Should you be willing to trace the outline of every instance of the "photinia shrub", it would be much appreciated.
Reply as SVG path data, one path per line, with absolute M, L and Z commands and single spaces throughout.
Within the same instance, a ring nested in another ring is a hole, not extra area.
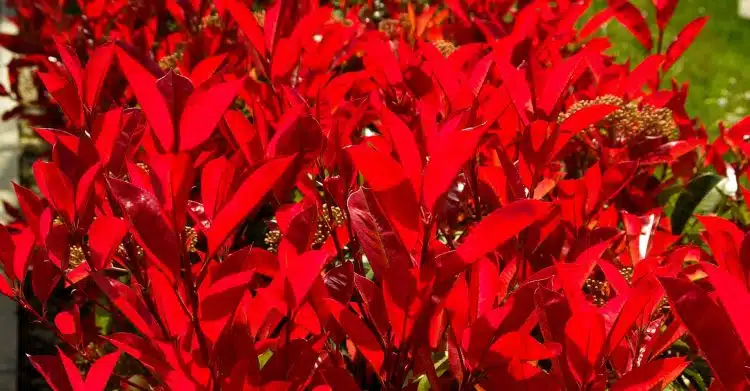
M 19 35 L 0 35 L 1 44 L 19 54 L 10 65 L 11 88 L 3 92 L 20 102 L 6 117 L 21 116 L 52 149 L 32 167 L 38 191 L 15 185 L 19 208 L 10 210 L 17 220 L 0 228 L 1 291 L 57 336 L 59 354 L 28 357 L 53 390 L 253 390 L 257 389 L 572 390 L 746 390 L 750 354 L 750 241 L 745 187 L 750 159 L 750 118 L 726 129 L 710 144 L 704 127 L 684 110 L 688 87 L 663 77 L 707 23 L 704 17 L 689 23 L 675 38 L 664 35 L 677 1 L 654 1 L 656 23 L 652 26 L 630 1 L 611 1 L 596 13 L 588 0 L 452 0 L 437 4 L 401 1 L 362 3 L 278 0 L 265 3 L 240 0 L 79 1 L 13 0 Z M 623 24 L 651 54 L 638 64 L 619 64 L 608 54 L 609 40 L 594 33 L 607 22 Z M 64 292 L 66 307 L 52 311 L 47 305 L 53 290 Z M 18 77 L 23 69 L 35 70 L 29 83 Z

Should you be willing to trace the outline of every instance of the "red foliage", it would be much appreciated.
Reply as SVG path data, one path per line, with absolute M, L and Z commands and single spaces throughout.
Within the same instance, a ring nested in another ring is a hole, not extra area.
M 141 1 L 81 0 L 70 2 L 14 0 L 21 35 L 0 37 L 1 44 L 21 54 L 11 66 L 13 96 L 18 94 L 17 72 L 21 67 L 37 66 L 40 111 L 23 102 L 12 112 L 40 126 L 37 134 L 52 145 L 51 156 L 33 167 L 40 194 L 16 185 L 20 219 L 0 229 L 1 290 L 59 336 L 59 355 L 29 357 L 54 390 L 103 390 L 109 381 L 124 388 L 192 390 L 309 389 L 488 389 L 645 390 L 667 386 L 695 361 L 708 362 L 711 389 L 743 390 L 748 388 L 750 241 L 745 235 L 736 184 L 747 168 L 749 120 L 743 121 L 709 144 L 704 129 L 684 111 L 687 86 L 661 87 L 661 79 L 706 23 L 701 18 L 688 25 L 670 47 L 662 48 L 663 33 L 677 1 L 657 1 L 658 45 L 640 11 L 628 1 L 616 1 L 584 24 L 589 1 L 447 1 L 440 7 L 391 2 L 373 13 L 370 5 L 341 7 L 310 1 L 275 0 L 262 9 L 243 0 Z M 632 69 L 607 55 L 608 40 L 588 36 L 610 18 L 624 24 L 653 55 Z M 47 314 L 45 302 L 58 284 L 76 295 L 68 310 Z M 94 309 L 111 317 L 108 329 L 95 326 Z M 692 213 L 716 213 L 698 220 L 707 230 L 699 236 Z M 704 205 L 718 190 L 724 209 Z M 679 339 L 688 349 L 670 358 L 669 350 Z M 659 196 L 685 186 L 675 203 Z M 122 354 L 132 357 L 139 365 L 116 365 Z M 82 377 L 76 363 L 90 370 Z

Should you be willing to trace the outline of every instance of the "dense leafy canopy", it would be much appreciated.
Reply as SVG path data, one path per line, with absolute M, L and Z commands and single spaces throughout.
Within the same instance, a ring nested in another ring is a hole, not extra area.
M 688 87 L 661 79 L 703 28 L 707 19 L 692 21 L 670 45 L 661 44 L 677 1 L 654 1 L 657 23 L 652 27 L 630 1 L 610 1 L 607 8 L 587 19 L 588 0 L 452 0 L 432 5 L 403 1 L 349 5 L 317 1 L 173 0 L 156 1 L 82 0 L 66 2 L 14 0 L 19 35 L 0 35 L 0 44 L 20 54 L 10 65 L 12 87 L 3 93 L 18 100 L 18 108 L 5 115 L 23 117 L 52 150 L 32 166 L 38 192 L 17 185 L 16 221 L 0 228 L 1 291 L 56 333 L 61 343 L 58 355 L 28 358 L 54 390 L 152 389 L 195 390 L 313 389 L 450 389 L 554 390 L 747 389 L 750 360 L 750 244 L 745 190 L 750 119 L 740 122 L 709 144 L 704 128 L 684 110 Z M 607 22 L 621 23 L 653 54 L 639 64 L 620 64 L 607 54 L 610 41 L 593 33 Z M 71 294 L 70 306 L 55 314 L 45 304 L 55 287 Z M 20 77 L 29 66 L 37 70 L 30 85 Z

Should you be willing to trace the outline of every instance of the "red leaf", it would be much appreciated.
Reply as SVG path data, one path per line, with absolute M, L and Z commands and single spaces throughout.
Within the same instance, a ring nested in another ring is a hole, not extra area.
M 744 375 L 744 366 L 748 358 L 741 341 L 733 331 L 732 322 L 725 312 L 714 302 L 706 292 L 696 285 L 688 281 L 669 277 L 660 277 L 659 279 L 676 314 L 685 325 L 712 368 L 713 372 L 726 390 L 742 390 L 746 389 L 747 382 Z
M 113 157 L 116 156 L 121 156 L 127 146 L 131 142 L 129 129 L 122 129 L 126 123 L 126 119 L 132 118 L 133 114 L 126 116 L 122 108 L 117 108 L 98 115 L 94 120 L 93 128 L 94 126 L 93 137 L 95 146 L 99 154 L 101 164 L 113 170 L 121 170 L 122 161 Z
M 373 39 L 373 35 L 369 35 L 367 40 L 363 40 L 362 46 L 366 47 L 363 60 L 366 68 L 373 77 L 382 85 L 398 85 L 404 82 L 404 78 L 394 53 L 389 44 L 379 39 Z M 435 50 L 438 56 L 440 53 Z
M 320 275 L 321 270 L 330 257 L 326 251 L 319 250 L 306 252 L 297 256 L 280 256 L 280 271 L 284 277 L 283 279 L 277 277 L 274 282 L 278 281 L 284 284 L 283 293 L 289 310 L 296 309 L 300 305 L 307 295 L 314 282 Z
M 143 364 L 147 369 L 167 372 L 169 369 L 165 358 L 165 354 L 154 347 L 150 341 L 138 335 L 129 333 L 116 333 L 105 339 L 117 348 L 128 354 Z
M 714 288 L 719 302 L 725 310 L 735 327 L 734 328 L 739 337 L 742 341 L 746 352 L 750 352 L 750 315 L 745 309 L 746 303 L 750 302 L 750 296 L 745 285 L 737 278 L 732 276 L 723 269 L 719 268 L 707 263 L 702 263 L 701 267 L 708 275 L 708 280 Z
M 83 340 L 79 307 L 74 304 L 72 308 L 68 310 L 59 312 L 55 317 L 54 322 L 55 326 L 63 337 L 66 342 L 74 346 L 81 344 Z
M 283 38 L 278 41 L 278 43 L 273 53 L 271 64 L 271 78 L 274 83 L 279 83 L 283 77 L 291 73 L 300 60 L 301 49 L 297 40 L 293 38 Z
M 89 248 L 91 252 L 91 256 L 89 259 L 89 263 L 93 270 L 98 270 L 105 269 L 128 230 L 127 224 L 117 218 L 109 216 L 99 216 L 91 225 L 88 232 L 89 242 Z
M 346 368 L 331 366 L 328 359 L 320 368 L 319 372 L 328 386 L 327 390 L 355 391 L 359 391 L 360 389 L 350 372 Z M 325 386 L 318 386 L 314 391 L 326 391 Z M 321 390 L 317 389 L 323 387 Z M 328 363 L 329 365 L 324 365 Z
M 121 68 L 131 87 L 151 127 L 164 150 L 173 150 L 175 142 L 175 129 L 171 113 L 166 101 L 160 90 L 157 86 L 157 77 L 150 72 L 141 64 L 122 49 L 118 49 L 117 54 Z
M 390 223 L 391 227 L 397 232 L 405 248 L 412 254 L 418 254 L 422 237 L 421 210 L 415 194 L 412 187 L 408 181 L 403 181 L 401 184 L 389 190 L 376 193 L 376 197 L 379 204 L 382 208 L 383 213 Z
M 286 0 L 280 0 L 275 2 L 269 7 L 266 10 L 264 21 L 264 33 L 266 45 L 270 51 L 274 51 L 277 37 L 277 31 L 281 21 L 280 19 L 283 9 L 288 8 L 284 6 L 287 4 Z
M 52 210 L 47 208 L 40 218 L 41 237 L 36 240 L 42 243 L 46 249 L 49 260 L 58 268 L 65 270 L 69 268 L 70 249 L 70 245 L 68 228 L 64 225 L 57 225 L 53 224 L 54 215 Z
M 458 279 L 454 283 L 444 302 L 445 308 L 450 322 L 451 332 L 458 336 L 462 336 L 469 323 L 469 289 L 464 275 L 460 275 Z M 473 317 L 472 321 L 478 318 Z
M 104 391 L 110 377 L 113 372 L 121 354 L 119 351 L 103 356 L 96 361 L 90 368 L 86 376 L 85 385 L 85 391 Z
M 227 57 L 227 53 L 206 58 L 193 67 L 190 75 L 190 79 L 192 82 L 194 87 L 197 88 L 212 77 L 224 62 Z
M 472 324 L 470 330 L 464 333 L 462 344 L 466 352 L 466 360 L 475 365 L 479 365 L 482 359 L 496 337 L 515 330 L 519 330 L 534 312 L 534 291 L 539 287 L 538 283 L 534 282 L 523 285 L 504 301 L 502 305 L 483 315 Z
M 87 169 L 78 180 L 77 188 L 75 188 L 75 208 L 78 227 L 85 227 L 89 225 L 94 216 L 94 203 L 92 198 L 97 180 L 100 178 L 101 166 L 97 163 Z
M 475 98 L 479 97 L 482 87 L 487 79 L 490 70 L 494 62 L 493 54 L 488 54 L 478 61 L 473 70 L 466 84 L 466 88 L 469 88 Z
M 149 293 L 156 308 L 157 314 L 162 323 L 171 336 L 176 337 L 182 337 L 188 328 L 190 320 L 184 310 L 177 295 L 176 290 L 173 285 L 162 272 L 157 269 L 152 267 L 148 267 L 147 272 L 150 284 L 150 289 Z
M 542 287 L 534 292 L 534 297 L 536 312 L 539 318 L 539 326 L 545 341 L 553 341 L 562 344 L 565 342 L 565 326 L 571 314 L 570 304 L 562 294 Z M 560 383 L 567 385 L 568 389 L 575 389 L 577 386 L 569 368 L 569 363 L 566 359 L 565 354 L 560 357 L 552 359 L 552 371 L 558 378 Z
M 504 61 L 499 60 L 496 62 L 500 72 L 500 76 L 502 79 L 504 88 L 506 88 L 522 124 L 527 125 L 529 121 L 527 112 L 533 112 L 533 107 L 532 96 L 529 84 L 526 79 L 525 70 L 518 69 Z M 500 56 L 496 50 L 496 56 Z M 501 108 L 495 107 L 496 111 Z
M 415 321 L 419 314 L 422 303 L 419 294 L 419 270 L 414 267 L 398 265 L 393 264 L 386 271 L 383 280 L 383 295 L 385 306 L 391 326 L 393 340 L 393 344 L 398 346 L 403 342 L 407 340 L 414 330 Z
M 747 116 L 732 126 L 729 130 L 725 132 L 724 138 L 728 139 L 737 144 L 741 145 L 744 140 L 745 136 L 750 134 L 750 116 Z
M 186 103 L 195 89 L 191 81 L 185 77 L 177 73 L 173 70 L 169 70 L 165 75 L 156 81 L 156 85 L 163 97 L 167 105 L 173 124 L 177 124 L 181 115 L 183 115 Z
M 550 115 L 563 97 L 565 90 L 574 80 L 574 78 L 580 67 L 583 58 L 582 53 L 571 57 L 557 64 L 551 69 L 547 73 L 545 80 L 544 88 L 539 96 L 537 96 L 537 107 L 545 113 Z
M 326 299 L 326 304 L 334 317 L 344 330 L 360 352 L 370 364 L 379 376 L 383 369 L 384 354 L 383 350 L 374 334 L 369 329 L 365 323 L 355 314 L 347 308 L 338 302 L 332 299 Z
M 498 294 L 499 278 L 499 272 L 495 262 L 489 260 L 486 256 L 471 265 L 469 269 L 469 287 L 469 302 L 463 305 L 469 304 L 469 318 L 473 320 L 482 314 L 489 312 L 494 306 Z
M 89 108 L 93 109 L 97 104 L 101 90 L 114 58 L 115 48 L 114 44 L 105 44 L 96 49 L 91 55 L 85 68 L 84 87 L 84 101 Z
M 196 89 L 187 100 L 180 121 L 179 146 L 181 150 L 189 150 L 195 148 L 209 138 L 224 114 L 244 85 L 244 78 L 220 84 L 204 89 Z
M 552 204 L 535 200 L 521 200 L 512 203 L 491 213 L 480 221 L 471 231 L 456 251 L 456 255 L 466 264 L 473 262 L 482 256 L 495 249 L 518 234 L 530 225 L 546 217 L 552 210 Z
M 614 15 L 614 11 L 610 8 L 606 8 L 598 12 L 588 19 L 588 20 L 579 31 L 579 35 L 580 39 L 584 39 L 588 37 L 596 31 L 603 25 L 609 21 Z
M 276 157 L 288 155 L 292 153 L 297 153 L 301 151 L 318 153 L 322 141 L 320 131 L 313 119 L 306 114 L 307 108 L 306 103 L 296 103 L 294 106 L 286 110 L 276 123 L 276 131 L 272 139 L 268 141 L 266 151 L 266 156 L 271 157 Z M 258 121 L 259 130 L 261 125 Z M 305 155 L 309 156 L 309 152 Z
M 0 225 L 0 261 L 4 269 L 9 277 L 13 277 L 12 271 L 13 267 L 13 259 L 15 251 L 14 243 L 13 238 L 4 225 Z
M 453 131 L 447 134 L 442 134 L 438 140 L 424 171 L 423 182 L 423 204 L 430 211 L 434 211 L 438 200 L 448 189 L 454 181 L 456 176 L 465 163 L 473 156 L 479 144 L 480 140 L 489 126 L 481 126 L 474 129 Z
M 657 389 L 661 389 L 673 381 L 690 364 L 683 356 L 654 361 L 633 369 L 616 382 L 612 390 L 615 391 L 635 391 Z
M 598 368 L 606 337 L 604 320 L 598 312 L 592 310 L 588 311 L 584 310 L 583 311 L 575 312 L 567 322 L 565 327 L 566 343 L 566 352 L 569 362 L 571 371 L 578 384 L 585 387 L 596 375 Z
M 238 24 L 240 28 L 261 56 L 265 56 L 267 52 L 264 35 L 253 13 L 243 4 L 237 0 L 224 0 L 226 8 Z
M 479 177 L 485 181 L 489 180 L 495 194 L 498 194 L 498 200 L 501 205 L 506 205 L 511 202 L 521 199 L 527 198 L 527 189 L 524 184 L 518 169 L 510 159 L 505 150 L 499 148 L 496 153 L 500 162 L 500 167 L 484 166 L 479 167 Z M 536 199 L 538 199 L 534 193 Z
M 131 225 L 134 236 L 151 260 L 157 264 L 172 282 L 179 274 L 181 250 L 181 246 L 172 226 L 162 210 L 159 202 L 154 195 L 141 188 L 126 182 L 111 178 L 107 180 L 110 188 Z
M 480 381 L 481 386 L 485 389 L 499 389 L 516 391 L 535 390 L 544 390 L 557 391 L 561 390 L 560 386 L 553 376 L 539 368 L 537 364 L 532 364 L 516 360 L 512 360 L 507 363 L 505 371 L 495 371 L 489 372 L 486 380 Z
M 255 165 L 261 162 L 264 158 L 265 154 L 263 142 L 256 126 L 249 121 L 241 112 L 230 110 L 224 114 L 224 119 L 231 132 L 232 135 L 250 164 Z
M 133 325 L 138 330 L 146 336 L 150 338 L 161 338 L 162 334 L 160 330 L 157 322 L 135 290 L 116 280 L 97 274 L 92 274 L 92 278 L 96 284 L 104 293 L 108 297 L 109 301 L 113 303 Z
M 608 201 L 618 194 L 634 177 L 639 164 L 631 161 L 625 161 L 609 167 L 603 172 L 602 177 L 601 202 L 604 203 Z
M 79 95 L 83 94 L 83 69 L 80 61 L 74 49 L 71 47 L 62 43 L 58 39 L 54 39 L 58 52 L 62 61 L 73 80 Z
M 576 133 L 598 123 L 608 115 L 619 109 L 617 106 L 604 104 L 586 106 L 572 115 L 564 120 L 560 125 L 560 132 Z
M 389 323 L 386 309 L 381 289 L 372 281 L 356 273 L 354 279 L 355 286 L 362 300 L 364 309 L 368 316 L 372 321 L 381 339 L 384 339 L 388 332 L 389 328 Z
M 556 158 L 566 145 L 571 138 L 580 132 L 587 129 L 591 126 L 596 124 L 610 114 L 618 110 L 618 106 L 604 105 L 594 105 L 585 107 L 577 111 L 572 115 L 566 119 L 560 124 L 558 136 L 554 141 L 555 143 L 547 158 L 552 159 Z
M 704 27 L 709 18 L 704 16 L 696 19 L 686 25 L 673 42 L 671 43 L 666 52 L 666 57 L 662 66 L 663 72 L 669 70 L 674 63 L 679 59 L 692 43 Z
M 86 390 L 84 382 L 80 371 L 76 364 L 57 346 L 58 353 L 64 369 L 67 375 L 69 381 L 74 391 L 82 391 Z
M 586 306 L 582 288 L 587 277 L 588 278 L 604 252 L 611 245 L 611 240 L 607 240 L 592 246 L 583 251 L 576 257 L 574 262 L 568 263 L 559 262 L 555 266 L 556 272 L 556 276 L 559 280 L 571 308 L 577 308 L 581 306 Z
M 25 279 L 32 253 L 34 252 L 36 238 L 32 232 L 26 229 L 25 229 L 20 233 L 12 236 L 15 250 L 13 258 L 12 269 L 5 269 L 5 271 L 12 280 L 14 278 L 22 284 Z
M 630 31 L 647 51 L 651 51 L 653 46 L 652 35 L 647 22 L 639 9 L 628 1 L 616 0 L 608 0 L 609 7 L 613 9 L 615 18 Z
M 348 303 L 352 295 L 354 287 L 354 268 L 352 262 L 347 262 L 332 269 L 324 276 L 323 280 L 328 290 L 330 296 L 342 303 Z
M 67 223 L 71 226 L 75 223 L 75 219 L 76 215 L 75 211 L 74 192 L 72 185 L 69 179 L 60 169 L 57 165 L 51 162 L 37 161 L 33 166 L 33 171 L 41 193 L 48 199 L 58 213 L 60 213 Z
M 223 302 L 240 300 L 245 287 L 250 283 L 255 275 L 259 273 L 269 277 L 275 276 L 279 268 L 277 257 L 271 253 L 256 247 L 246 247 L 228 255 L 222 263 L 214 265 L 210 268 L 208 278 L 202 283 L 200 293 L 204 310 L 211 310 L 215 308 L 207 301 L 215 298 Z M 235 299 L 227 299 L 232 295 L 236 295 Z
M 164 210 L 171 222 L 173 227 L 184 227 L 186 224 L 187 203 L 194 184 L 194 171 L 193 166 L 194 162 L 188 153 L 181 153 L 174 155 L 163 155 L 163 157 L 167 157 L 163 171 L 156 168 L 157 175 L 161 175 L 161 188 L 167 193 L 165 197 L 167 201 Z
M 71 385 L 63 363 L 58 355 L 46 355 L 44 356 L 27 356 L 33 366 L 43 377 L 53 391 L 75 391 Z
M 678 3 L 678 0 L 653 0 L 656 9 L 657 17 L 657 23 L 660 29 L 661 30 L 665 30 L 674 13 L 674 11 Z
M 446 5 L 464 25 L 470 25 L 471 23 L 466 13 L 460 0 L 445 0 Z
M 681 321 L 675 319 L 657 338 L 652 340 L 648 347 L 649 349 L 649 356 L 653 358 L 669 348 L 688 331 Z
M 211 228 L 207 233 L 209 256 L 213 255 L 237 226 L 254 210 L 255 210 L 268 192 L 282 177 L 295 159 L 295 155 L 290 157 L 275 159 L 270 161 L 254 171 L 248 177 L 237 190 L 232 197 L 219 212 L 213 222 Z
M 361 189 L 351 194 L 347 203 L 348 210 L 353 230 L 359 240 L 361 246 L 376 275 L 382 278 L 386 269 L 392 264 L 408 267 L 412 262 L 408 252 L 397 233 L 386 218 L 372 193 L 365 189 Z
M 644 325 L 648 323 L 653 309 L 662 298 L 662 293 L 660 287 L 653 278 L 643 278 L 637 282 L 635 286 L 627 292 L 626 300 L 609 333 L 607 353 L 612 353 L 630 331 L 634 329 L 638 330 L 643 329 Z
M 744 282 L 746 286 L 750 287 L 750 233 L 746 233 L 744 237 L 740 246 L 740 256 L 741 266 L 744 274 L 740 279 Z M 750 199 L 749 193 L 742 186 L 741 188 L 744 199 Z
M 201 180 L 201 198 L 206 216 L 211 220 L 224 204 L 231 193 L 231 188 L 235 174 L 235 166 L 227 159 L 222 157 L 211 161 L 204 165 Z
M 744 236 L 743 232 L 732 222 L 723 218 L 715 216 L 696 216 L 699 221 L 706 229 L 703 233 L 705 239 L 711 250 L 714 259 L 718 265 L 731 274 L 742 281 L 745 281 L 748 271 L 744 270 L 744 266 L 740 258 L 740 252 Z
M 506 359 L 514 359 L 524 361 L 535 361 L 554 358 L 561 353 L 562 347 L 554 342 L 546 344 L 542 344 L 530 335 L 517 331 L 513 331 L 500 337 L 490 348 L 491 353 L 498 354 Z
M 644 85 L 651 87 L 657 79 L 663 63 L 664 61 L 664 56 L 660 55 L 651 55 L 642 61 L 630 74 L 624 82 L 622 90 L 623 94 L 629 95 L 633 96 L 641 92 Z
M 397 161 L 387 154 L 364 145 L 357 145 L 346 149 L 353 162 L 357 169 L 361 172 L 365 179 L 372 189 L 379 192 L 391 189 L 402 183 L 406 178 L 403 168 Z
M 19 206 L 23 214 L 23 216 L 27 225 L 33 232 L 39 236 L 39 219 L 44 207 L 41 200 L 30 190 L 22 186 L 13 183 L 14 191 L 18 200 Z
M 325 338 L 315 337 L 309 340 L 299 339 L 295 339 L 276 350 L 264 367 L 261 374 L 262 378 L 267 382 L 261 387 L 265 390 L 279 391 L 286 390 L 298 390 L 305 389 L 304 385 L 309 381 L 319 363 L 321 350 L 326 342 Z
M 419 192 L 421 184 L 422 164 L 422 160 L 418 146 L 413 133 L 400 117 L 391 111 L 384 107 L 381 115 L 382 131 L 390 137 L 397 153 L 405 174 L 410 180 L 414 186 L 415 192 Z
M 126 333 L 117 333 L 105 339 L 116 347 L 134 358 L 143 364 L 149 370 L 160 374 L 170 389 L 189 390 L 197 390 L 194 377 L 198 373 L 193 373 L 190 379 L 181 369 L 184 362 L 184 357 L 177 358 L 174 349 L 171 344 L 159 343 L 155 340 L 148 340 L 134 334 Z M 193 366 L 192 368 L 197 371 L 200 367 Z

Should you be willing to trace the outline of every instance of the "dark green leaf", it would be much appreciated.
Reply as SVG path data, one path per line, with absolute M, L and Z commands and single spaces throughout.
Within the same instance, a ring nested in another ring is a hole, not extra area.
M 674 234 L 681 234 L 690 218 L 696 214 L 704 214 L 713 212 L 720 203 L 724 196 L 717 187 L 723 177 L 714 174 L 708 173 L 699 176 L 692 180 L 686 187 L 685 191 L 680 194 L 678 198 L 671 216 L 672 229 Z

